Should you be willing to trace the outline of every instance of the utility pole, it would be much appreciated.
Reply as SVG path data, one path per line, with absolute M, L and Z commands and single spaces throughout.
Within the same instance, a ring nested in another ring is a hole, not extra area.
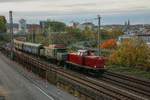
M 27 43 L 28 40 L 28 36 L 26 31 L 25 33 L 25 40 Z
M 33 30 L 33 43 L 35 43 L 35 30 Z
M 10 28 L 11 40 L 11 59 L 13 59 L 14 54 L 13 53 L 14 44 L 13 40 L 14 42 L 13 38 L 14 40 L 13 29 L 13 22 L 12 11 L 9 11 L 9 15 L 10 23 Z
M 32 28 L 32 43 L 35 43 L 35 27 L 37 27 L 33 25 Z
M 98 15 L 98 54 L 100 57 L 101 53 L 100 46 L 101 41 L 100 40 L 101 28 L 101 17 L 102 16 Z
M 32 44 L 34 41 L 33 37 L 34 31 L 34 29 L 32 25 Z

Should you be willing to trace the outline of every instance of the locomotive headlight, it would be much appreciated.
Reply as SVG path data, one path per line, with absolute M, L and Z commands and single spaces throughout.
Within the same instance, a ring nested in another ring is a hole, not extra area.
M 106 65 L 104 65 L 104 68 L 106 68 Z

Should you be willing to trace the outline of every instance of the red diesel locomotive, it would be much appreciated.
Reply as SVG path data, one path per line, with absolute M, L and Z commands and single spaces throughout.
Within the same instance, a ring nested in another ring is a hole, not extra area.
M 70 53 L 68 54 L 68 58 L 67 63 L 71 64 L 72 65 L 76 65 L 76 67 L 84 69 L 89 72 L 91 73 L 91 72 L 95 73 L 102 72 L 100 73 L 104 72 L 105 68 L 105 60 L 107 60 L 103 57 L 95 56 L 93 52 L 92 51 L 84 50 L 80 50 L 76 53 Z

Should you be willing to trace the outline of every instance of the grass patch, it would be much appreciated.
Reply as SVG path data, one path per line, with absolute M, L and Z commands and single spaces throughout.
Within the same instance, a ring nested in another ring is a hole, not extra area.
M 123 74 L 137 77 L 146 79 L 150 80 L 150 71 L 143 70 L 139 68 L 131 67 L 124 67 L 113 65 L 115 66 L 112 66 L 108 67 L 108 70 L 114 72 L 120 73 Z

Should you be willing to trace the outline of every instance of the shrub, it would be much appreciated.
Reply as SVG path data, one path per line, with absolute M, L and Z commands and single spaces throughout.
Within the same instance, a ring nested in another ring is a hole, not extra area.
M 141 66 L 145 68 L 148 68 L 149 70 L 150 66 L 150 49 L 143 41 L 136 38 L 134 39 L 130 39 L 132 40 L 125 41 L 120 45 L 116 51 L 112 53 L 112 54 L 109 58 L 109 64 L 112 64 L 124 66 L 138 66 L 142 67 Z

